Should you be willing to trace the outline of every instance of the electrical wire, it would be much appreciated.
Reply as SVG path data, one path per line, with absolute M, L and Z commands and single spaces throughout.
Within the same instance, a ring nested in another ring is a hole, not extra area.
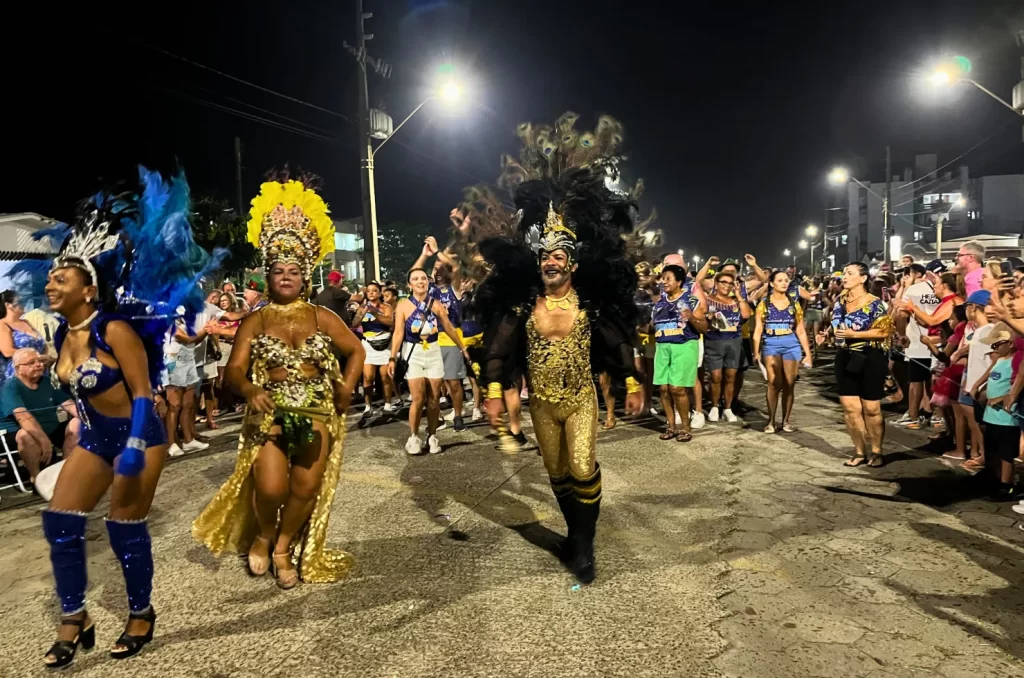
M 342 118 L 351 124 L 356 123 L 352 118 L 343 114 L 265 87 L 246 80 L 152 45 L 146 44 L 146 47 L 167 56 L 231 80 L 310 108 Z M 394 144 L 402 147 L 450 171 L 468 178 L 475 182 L 489 183 L 488 181 L 467 173 L 442 161 L 399 140 L 393 140 Z M 250 107 L 281 117 L 285 117 L 246 103 Z M 293 122 L 311 127 L 311 126 L 292 119 Z M 234 100 L 239 103 L 243 102 Z
M 1013 120 L 1011 120 L 960 155 L 949 162 L 936 169 L 933 173 L 937 173 L 955 163 L 967 155 L 1005 130 Z M 901 189 L 927 179 L 928 175 L 918 179 L 894 188 L 893 190 Z
M 264 92 L 319 111 L 342 118 L 350 123 L 355 123 L 349 116 L 276 91 L 213 68 L 158 47 L 144 43 L 145 47 L 198 68 L 211 72 L 231 80 L 254 88 Z

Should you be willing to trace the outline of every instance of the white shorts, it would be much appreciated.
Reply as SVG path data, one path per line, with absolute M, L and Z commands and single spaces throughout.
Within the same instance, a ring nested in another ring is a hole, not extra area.
M 408 369 L 406 373 L 406 379 L 415 379 L 422 378 L 440 380 L 444 378 L 444 370 L 442 354 L 440 346 L 436 342 L 428 344 L 425 349 L 422 343 L 415 344 L 408 358 Z
M 373 349 L 369 342 L 364 339 L 361 342 L 365 351 L 365 358 L 364 365 L 380 366 L 384 366 L 388 365 L 390 357 L 390 346 L 380 351 Z

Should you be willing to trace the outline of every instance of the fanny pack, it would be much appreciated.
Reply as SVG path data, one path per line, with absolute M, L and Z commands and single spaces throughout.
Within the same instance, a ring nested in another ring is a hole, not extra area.
M 389 334 L 383 337 L 364 338 L 364 339 L 374 351 L 382 351 L 388 349 L 391 343 L 391 335 Z

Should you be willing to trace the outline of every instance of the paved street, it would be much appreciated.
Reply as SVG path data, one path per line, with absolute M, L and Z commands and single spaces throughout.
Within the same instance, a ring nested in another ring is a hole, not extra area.
M 886 446 L 892 463 L 880 470 L 842 468 L 850 448 L 823 368 L 800 379 L 794 434 L 764 435 L 762 414 L 746 415 L 747 426 L 711 423 L 688 444 L 658 442 L 653 421 L 600 433 L 599 449 L 606 493 L 597 537 L 598 581 L 581 590 L 545 547 L 564 527 L 535 452 L 497 452 L 485 426 L 442 432 L 443 455 L 408 459 L 401 450 L 406 428 L 397 423 L 351 431 L 330 529 L 332 543 L 353 553 L 358 567 L 346 582 L 280 591 L 270 580 L 249 578 L 238 558 L 214 559 L 190 540 L 189 524 L 233 467 L 233 437 L 228 426 L 212 451 L 172 461 L 165 472 L 150 519 L 157 567 L 153 600 L 159 615 L 155 642 L 140 656 L 120 664 L 101 651 L 79 655 L 69 673 L 84 676 L 644 676 L 838 676 L 974 678 L 1024 676 L 1024 595 L 1021 590 L 1024 535 L 1009 507 L 970 498 L 970 479 L 924 449 L 925 435 L 892 430 Z M 0 621 L 0 675 L 42 675 L 42 655 L 52 640 L 57 611 L 37 503 L 0 512 Z M 107 648 L 120 632 L 126 611 L 121 575 L 108 547 L 100 510 L 89 523 L 91 611 L 98 624 L 99 648 Z M 751 384 L 749 401 L 761 403 L 759 384 Z

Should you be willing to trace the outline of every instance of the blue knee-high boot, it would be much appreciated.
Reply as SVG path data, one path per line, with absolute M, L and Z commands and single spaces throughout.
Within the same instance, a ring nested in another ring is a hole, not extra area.
M 44 510 L 42 516 L 43 532 L 50 546 L 50 555 L 57 592 L 61 605 L 63 616 L 69 616 L 78 613 L 85 609 L 85 594 L 87 579 L 85 548 L 86 514 L 78 513 Z
M 128 597 L 130 610 L 133 615 L 138 615 L 149 611 L 154 568 L 153 563 L 150 537 L 145 519 L 124 521 L 114 520 L 107 518 L 106 523 L 111 547 L 121 564 Z

